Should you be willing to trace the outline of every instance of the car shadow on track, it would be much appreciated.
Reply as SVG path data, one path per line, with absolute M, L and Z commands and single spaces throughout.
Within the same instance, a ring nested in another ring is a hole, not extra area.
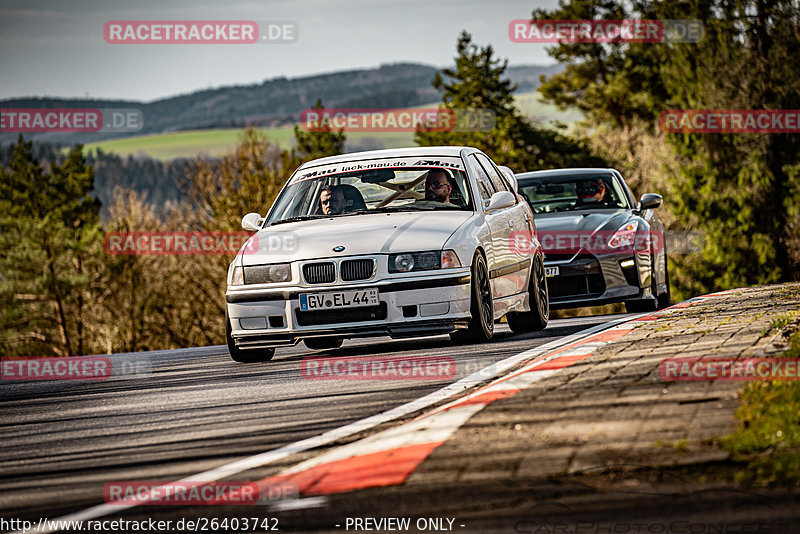
M 542 343 L 564 337 L 609 321 L 609 316 L 597 316 L 595 321 L 568 324 L 563 326 L 551 323 L 545 330 L 521 334 L 516 334 L 498 324 L 492 341 L 484 343 L 455 342 L 444 336 L 403 339 L 382 339 L 371 342 L 346 345 L 338 349 L 321 350 L 320 351 L 305 349 L 302 344 L 298 345 L 300 353 L 283 356 L 276 354 L 276 361 L 289 362 L 301 360 L 309 356 L 327 356 L 336 357 L 398 354 L 406 352 L 427 353 L 437 350 L 457 349 L 471 353 L 494 351 L 506 352 L 511 344 L 516 344 L 528 340 L 541 340 L 533 345 L 524 345 L 513 349 L 526 350 Z

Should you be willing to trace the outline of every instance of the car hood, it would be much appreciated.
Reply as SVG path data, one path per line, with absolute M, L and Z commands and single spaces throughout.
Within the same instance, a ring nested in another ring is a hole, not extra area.
M 554 236 L 569 236 L 573 235 L 592 238 L 600 234 L 609 236 L 631 218 L 630 210 L 619 209 L 617 210 L 596 210 L 561 212 L 542 214 L 537 214 L 534 219 L 539 240 L 542 242 L 545 251 L 553 247 L 548 247 L 548 243 L 554 243 Z
M 615 230 L 619 227 L 610 228 L 606 227 L 616 224 L 622 225 L 630 216 L 630 211 L 622 209 L 614 210 L 594 210 L 559 212 L 534 215 L 537 229 L 546 230 L 570 230 L 594 232 L 600 230 Z
M 242 255 L 243 266 L 321 258 L 441 249 L 455 230 L 474 214 L 467 211 L 430 212 L 365 214 L 280 224 L 263 229 L 256 234 L 252 240 L 258 246 L 248 245 Z M 345 247 L 340 252 L 334 251 L 335 247 Z

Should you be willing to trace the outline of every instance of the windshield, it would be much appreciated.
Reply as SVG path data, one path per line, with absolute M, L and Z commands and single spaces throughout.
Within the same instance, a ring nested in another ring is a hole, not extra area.
M 302 169 L 294 175 L 271 211 L 267 225 L 318 218 L 352 216 L 374 213 L 402 211 L 433 211 L 472 210 L 470 195 L 460 158 L 438 158 L 433 161 L 416 159 L 355 162 Z
M 616 180 L 609 174 L 601 175 L 574 175 L 546 176 L 534 178 L 519 179 L 519 192 L 527 201 L 535 214 L 567 211 L 597 209 L 628 209 L 623 192 Z

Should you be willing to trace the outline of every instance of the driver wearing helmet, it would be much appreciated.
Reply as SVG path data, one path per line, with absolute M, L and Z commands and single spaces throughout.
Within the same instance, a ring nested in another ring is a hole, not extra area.
M 576 183 L 576 188 L 577 194 L 580 204 L 597 205 L 603 204 L 606 199 L 606 188 L 604 180 L 601 178 L 594 178 L 596 179 L 582 180 Z

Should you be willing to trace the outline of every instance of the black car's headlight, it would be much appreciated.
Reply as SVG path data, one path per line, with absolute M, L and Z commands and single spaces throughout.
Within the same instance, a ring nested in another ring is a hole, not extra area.
M 416 271 L 436 270 L 436 269 L 460 267 L 461 265 L 455 252 L 451 250 L 446 250 L 440 251 L 435 251 L 413 252 L 397 254 L 391 254 L 389 257 L 388 268 L 390 273 L 398 273 Z
M 633 247 L 637 239 L 638 220 L 634 220 L 626 223 L 619 228 L 608 240 L 608 246 L 613 249 L 620 248 L 628 248 Z

